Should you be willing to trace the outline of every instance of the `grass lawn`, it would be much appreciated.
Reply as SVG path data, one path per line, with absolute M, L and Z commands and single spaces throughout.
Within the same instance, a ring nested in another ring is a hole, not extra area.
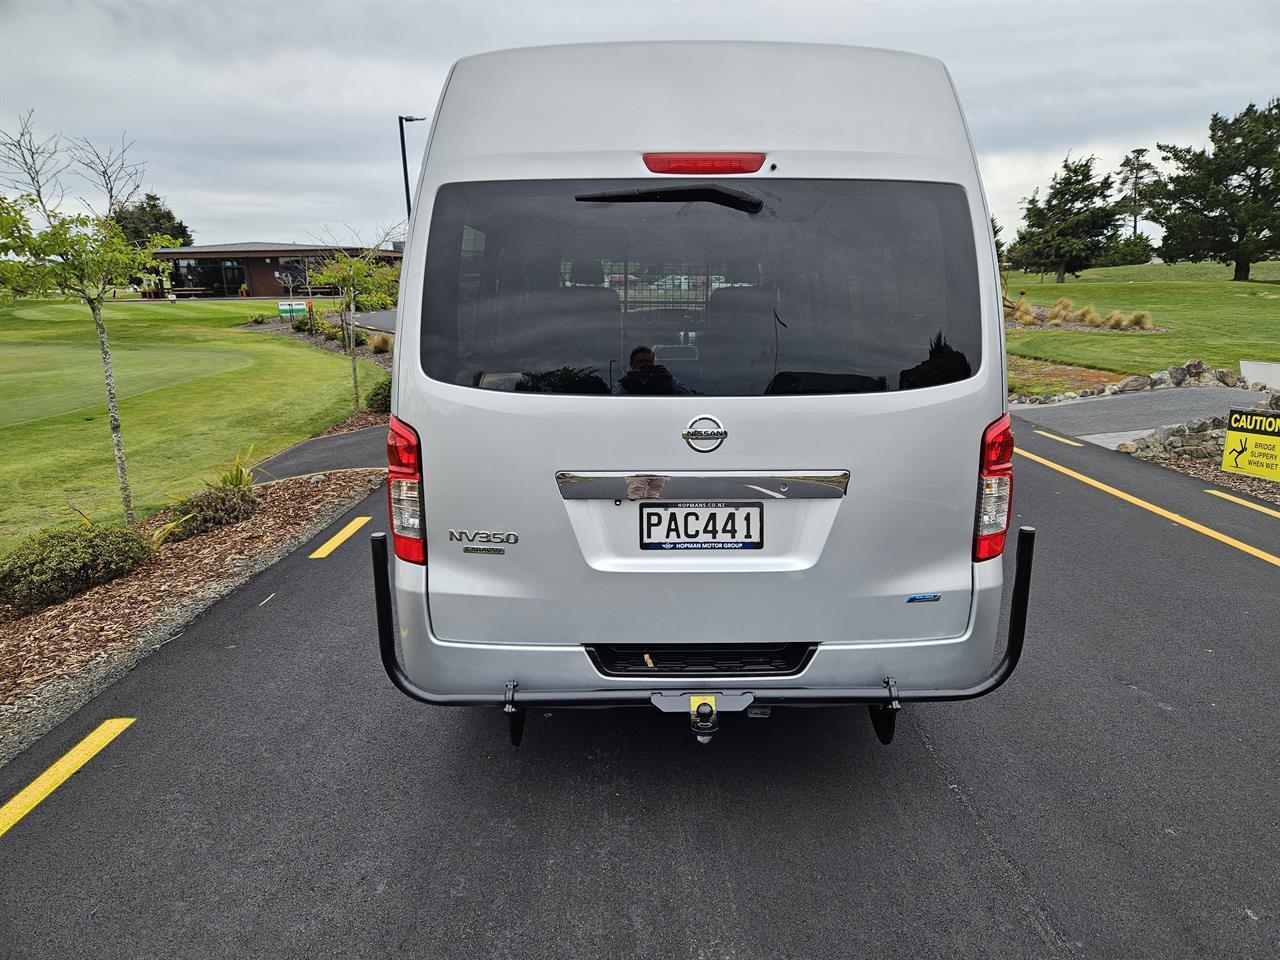
M 1082 272 L 1076 279 L 1068 275 L 1063 285 L 1053 284 L 1053 274 L 1046 274 L 1045 279 L 1050 285 L 1063 286 L 1085 283 L 1172 282 L 1203 282 L 1220 281 L 1231 282 L 1233 266 L 1206 262 L 1205 263 L 1151 264 L 1090 269 Z M 1280 260 L 1252 264 L 1250 282 L 1263 282 L 1280 283 Z M 1040 275 L 1011 272 L 1004 275 L 1011 296 L 1028 284 L 1040 282 Z
M 1016 299 L 1021 290 L 1033 304 L 1048 305 L 1061 296 L 1070 298 L 1076 310 L 1090 303 L 1102 316 L 1115 309 L 1130 313 L 1139 309 L 1150 311 L 1154 324 L 1167 330 L 1159 333 L 1127 334 L 1028 329 L 1009 330 L 1006 338 L 1011 355 L 1129 374 L 1143 374 L 1194 358 L 1237 372 L 1240 359 L 1280 361 L 1280 262 L 1254 265 L 1254 275 L 1264 279 L 1243 283 L 1229 281 L 1230 267 L 1200 264 L 1156 265 L 1088 270 L 1079 282 L 1029 284 L 1021 274 L 1007 276 L 1009 297 Z M 1208 265 L 1217 268 L 1224 279 L 1196 279 Z M 1167 279 L 1139 279 L 1161 276 Z
M 111 341 L 125 447 L 136 508 L 144 515 L 165 506 L 170 495 L 193 492 L 236 454 L 253 444 L 255 460 L 268 456 L 341 420 L 350 413 L 349 360 L 280 336 L 239 327 L 250 314 L 264 310 L 260 302 L 141 301 L 106 305 L 104 315 Z M 89 312 L 83 304 L 57 301 L 25 301 L 0 307 L 0 553 L 37 528 L 78 522 L 71 505 L 96 519 L 118 520 L 120 512 L 97 339 Z M 361 383 L 371 385 L 385 374 L 361 360 Z

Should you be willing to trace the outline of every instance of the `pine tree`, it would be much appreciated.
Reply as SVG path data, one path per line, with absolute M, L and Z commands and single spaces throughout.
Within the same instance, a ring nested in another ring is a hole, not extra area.
M 1273 100 L 1262 110 L 1251 103 L 1236 117 L 1227 118 L 1215 113 L 1209 122 L 1210 149 L 1200 149 L 1157 143 L 1164 159 L 1176 165 L 1177 171 L 1159 182 L 1151 217 L 1166 229 L 1160 253 L 1165 261 L 1189 260 L 1195 262 L 1207 260 L 1234 264 L 1234 281 L 1248 281 L 1252 263 L 1280 252 L 1280 100 Z
M 1040 199 L 1038 189 L 1023 200 L 1024 226 L 1019 230 L 1016 241 L 1023 266 L 1055 271 L 1057 283 L 1064 283 L 1067 272 L 1074 275 L 1092 265 L 1114 239 L 1119 211 L 1110 198 L 1113 188 L 1112 178 L 1108 174 L 1094 180 L 1094 165 L 1097 159 L 1092 156 L 1074 161 L 1067 156 L 1059 172 L 1054 174 L 1044 200 Z
M 1146 148 L 1135 148 L 1121 162 L 1117 178 L 1117 182 L 1121 195 L 1118 201 L 1118 206 L 1123 215 L 1132 219 L 1132 238 L 1138 237 L 1138 220 L 1149 218 L 1150 208 L 1149 200 L 1152 190 L 1152 185 L 1157 179 L 1158 173 L 1154 165 L 1145 159 L 1150 150 Z

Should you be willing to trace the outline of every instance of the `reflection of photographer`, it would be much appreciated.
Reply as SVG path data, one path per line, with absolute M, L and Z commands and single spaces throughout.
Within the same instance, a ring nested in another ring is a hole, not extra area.
M 690 389 L 673 376 L 666 367 L 655 363 L 655 355 L 652 349 L 643 345 L 634 348 L 630 355 L 630 369 L 614 387 L 615 394 L 638 395 L 687 395 L 691 393 Z

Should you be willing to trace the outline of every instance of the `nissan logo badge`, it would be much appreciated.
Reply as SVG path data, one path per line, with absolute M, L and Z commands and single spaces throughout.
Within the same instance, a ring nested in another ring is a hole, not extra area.
M 719 420 L 711 416 L 703 415 L 693 418 L 682 433 L 682 437 L 692 450 L 703 453 L 709 453 L 718 449 L 727 437 L 728 433 Z

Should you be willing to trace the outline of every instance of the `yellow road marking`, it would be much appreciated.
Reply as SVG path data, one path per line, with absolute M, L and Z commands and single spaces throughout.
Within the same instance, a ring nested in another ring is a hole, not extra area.
M 346 541 L 358 530 L 372 519 L 370 516 L 360 516 L 353 519 L 337 533 L 311 554 L 308 559 L 318 559 L 327 557 Z
M 1206 489 L 1205 493 L 1230 501 L 1267 515 L 1280 519 L 1280 511 L 1261 506 L 1240 498 L 1225 493 L 1220 491 Z
M 1015 448 L 1018 454 L 1141 508 L 1186 527 L 1280 568 L 1280 557 L 1271 554 L 1151 503 L 1094 479 L 1022 449 Z
M 1040 429 L 1034 429 L 1033 432 L 1050 439 L 1075 447 L 1083 447 L 1084 444 L 1073 440 L 1058 436 Z
M 134 722 L 135 718 L 126 717 L 106 720 L 3 806 L 0 810 L 0 836 L 2 836 L 74 773 Z

